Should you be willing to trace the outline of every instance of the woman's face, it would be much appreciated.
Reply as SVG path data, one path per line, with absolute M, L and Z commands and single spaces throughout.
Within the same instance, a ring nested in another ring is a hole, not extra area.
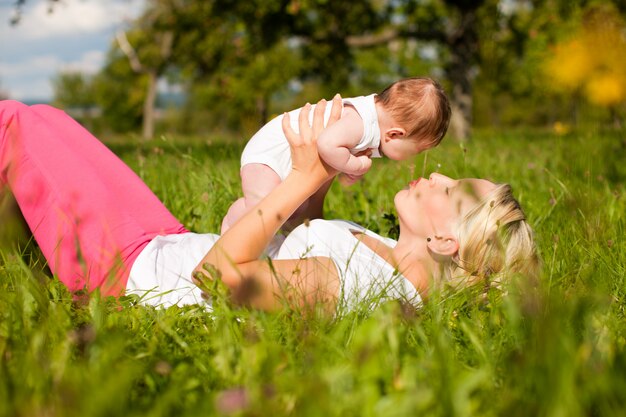
M 408 232 L 424 238 L 429 237 L 444 236 L 452 231 L 453 225 L 478 204 L 481 199 L 496 187 L 492 182 L 482 179 L 465 179 L 455 180 L 441 174 L 434 173 L 428 178 L 419 178 L 410 182 L 408 187 L 397 193 L 394 199 L 402 232 Z

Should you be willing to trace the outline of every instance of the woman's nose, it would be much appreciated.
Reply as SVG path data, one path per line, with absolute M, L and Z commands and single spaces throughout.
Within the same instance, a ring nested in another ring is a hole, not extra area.
M 439 173 L 431 173 L 429 180 L 431 187 L 433 187 L 439 184 L 441 185 L 450 186 L 454 185 L 455 180 L 451 179 L 451 178 Z

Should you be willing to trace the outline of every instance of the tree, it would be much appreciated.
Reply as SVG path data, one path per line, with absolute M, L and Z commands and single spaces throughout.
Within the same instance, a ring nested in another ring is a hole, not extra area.
M 64 109 L 74 117 L 89 128 L 93 128 L 92 122 L 94 118 L 98 113 L 96 100 L 94 94 L 93 81 L 91 76 L 78 72 L 66 71 L 58 74 L 52 79 L 53 87 L 53 100 L 52 105 Z
M 146 91 L 146 75 L 135 74 L 130 67 L 129 61 L 117 45 L 113 44 L 109 50 L 105 65 L 94 78 L 93 83 L 94 94 L 97 104 L 101 108 L 104 125 L 109 129 L 118 132 L 124 132 L 139 129 L 142 124 L 142 118 Z
M 66 71 L 58 74 L 52 79 L 53 87 L 53 105 L 62 108 L 72 108 L 85 109 L 96 106 L 96 103 L 93 94 L 92 80 L 89 76 L 80 72 L 70 72 Z
M 132 70 L 138 74 L 144 74 L 146 78 L 146 88 L 142 116 L 142 138 L 148 139 L 153 137 L 155 120 L 154 116 L 157 94 L 157 83 L 170 63 L 175 33 L 171 10 L 172 5 L 168 0 L 153 1 L 142 16 L 137 20 L 134 30 L 134 43 L 130 42 L 126 32 L 118 31 L 116 35 L 117 43 L 128 59 Z
M 472 91 L 473 81 L 479 65 L 480 39 L 481 26 L 502 18 L 497 0 L 398 0 L 389 2 L 389 24 L 381 31 L 351 38 L 347 44 L 360 48 L 386 44 L 399 38 L 411 39 L 417 42 L 428 43 L 436 48 L 443 77 L 449 84 L 453 114 L 451 127 L 455 136 L 463 141 L 469 137 L 472 118 L 473 102 Z
M 240 126 L 244 124 L 251 129 L 256 130 L 267 122 L 271 116 L 273 99 L 289 90 L 289 81 L 298 78 L 302 63 L 298 53 L 289 48 L 284 41 L 275 45 L 271 49 L 255 53 L 251 53 L 245 65 L 229 65 L 230 60 L 223 62 L 219 69 L 210 76 L 205 77 L 202 82 L 203 88 L 197 88 L 196 92 L 203 95 L 200 103 L 219 117 L 230 126 Z
M 431 44 L 436 46 L 442 74 L 449 82 L 453 106 L 459 116 L 455 125 L 458 138 L 468 137 L 472 111 L 472 82 L 478 66 L 478 29 L 481 21 L 497 14 L 497 0 L 464 1 L 460 0 L 388 0 L 384 1 L 360 0 L 345 2 L 290 0 L 255 0 L 244 2 L 229 0 L 193 1 L 159 0 L 154 7 L 135 23 L 134 30 L 144 31 L 147 38 L 164 28 L 155 29 L 155 22 L 167 21 L 166 27 L 172 34 L 171 61 L 182 68 L 181 73 L 190 86 L 208 82 L 218 82 L 222 95 L 233 95 L 231 89 L 247 84 L 240 79 L 282 79 L 272 75 L 276 67 L 259 65 L 265 61 L 270 61 L 279 47 L 290 49 L 302 59 L 297 73 L 291 72 L 290 77 L 301 81 L 318 80 L 329 91 L 346 90 L 360 70 L 355 66 L 356 52 L 366 47 L 374 50 L 382 61 L 391 61 L 391 44 Z M 250 92 L 260 114 L 260 120 L 265 121 L 272 89 L 279 89 L 279 82 L 255 84 Z M 126 42 L 127 53 L 136 71 L 145 72 L 146 65 L 132 55 L 141 55 L 141 48 L 156 49 L 154 40 L 140 48 L 132 42 Z M 380 77 L 386 85 L 390 74 L 416 75 L 402 67 L 392 68 L 388 66 Z M 159 69 L 156 75 L 165 68 L 163 58 L 150 67 Z M 412 60 L 420 61 L 417 51 Z M 406 61 L 395 60 L 403 65 L 410 64 Z M 291 80 L 282 78 L 285 85 Z
M 524 11 L 523 7 L 512 7 L 513 13 L 503 15 L 499 0 L 388 0 L 384 1 L 366 0 L 349 2 L 297 1 L 270 1 L 274 6 L 269 13 L 255 13 L 245 10 L 258 10 L 257 2 L 238 2 L 247 5 L 239 9 L 248 28 L 266 42 L 263 28 L 271 27 L 269 42 L 279 34 L 297 37 L 301 42 L 305 59 L 304 68 L 309 68 L 312 73 L 302 74 L 316 76 L 336 87 L 346 85 L 358 69 L 354 67 L 355 51 L 367 48 L 376 48 L 384 59 L 394 54 L 389 49 L 394 42 L 412 42 L 421 46 L 430 46 L 436 49 L 441 76 L 448 82 L 454 114 L 453 131 L 458 138 L 465 139 L 469 136 L 472 118 L 473 90 L 474 79 L 480 68 L 481 34 L 491 39 L 493 32 L 486 33 L 485 27 L 498 31 L 508 28 L 518 11 Z M 408 75 L 418 75 L 396 68 L 393 72 Z M 417 49 L 413 59 L 420 61 Z M 382 50 L 379 46 L 387 46 L 387 51 Z M 521 0 L 510 4 L 526 3 Z
M 193 87 L 203 95 L 205 103 L 210 104 L 212 100 L 227 98 L 235 103 L 235 111 L 257 112 L 259 123 L 264 124 L 271 112 L 272 100 L 288 90 L 290 81 L 304 83 L 314 80 L 319 80 L 324 83 L 324 91 L 319 91 L 317 98 L 327 91 L 335 92 L 349 84 L 350 78 L 354 71 L 354 59 L 346 40 L 351 34 L 359 33 L 368 25 L 373 27 L 380 23 L 374 23 L 376 11 L 371 8 L 371 2 L 366 0 L 356 0 L 352 2 L 328 2 L 273 0 L 254 0 L 246 2 L 230 0 L 214 0 L 186 6 L 195 12 L 178 21 L 186 22 L 174 55 L 178 65 L 182 64 L 186 75 L 190 76 Z
M 209 0 L 203 1 L 155 0 L 127 32 L 119 34 L 118 39 L 128 63 L 146 89 L 144 93 L 144 135 L 149 136 L 146 124 L 153 108 L 156 81 L 166 74 L 176 74 L 177 79 L 188 91 L 191 105 L 210 108 L 219 120 L 235 123 L 256 112 L 258 123 L 264 123 L 273 111 L 274 103 L 291 90 L 290 85 L 304 86 L 300 98 L 309 100 L 340 91 L 355 91 L 359 87 L 376 90 L 397 78 L 429 73 L 443 80 L 450 94 L 454 111 L 453 132 L 460 140 L 469 137 L 474 109 L 475 84 L 478 79 L 493 96 L 540 96 L 541 87 L 533 77 L 537 73 L 536 62 L 541 42 L 548 43 L 559 30 L 554 16 L 565 11 L 566 15 L 588 1 L 541 0 L 356 0 L 349 2 L 318 0 Z M 491 104 L 496 113 L 500 111 L 498 104 Z

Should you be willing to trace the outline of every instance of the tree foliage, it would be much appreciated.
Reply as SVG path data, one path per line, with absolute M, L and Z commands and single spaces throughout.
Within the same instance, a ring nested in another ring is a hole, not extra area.
M 62 108 L 77 108 L 84 109 L 92 107 L 97 104 L 93 95 L 93 87 L 92 78 L 80 72 L 61 72 L 55 76 L 51 83 L 53 83 L 54 97 L 53 105 Z
M 107 128 L 113 131 L 122 132 L 136 130 L 141 126 L 146 89 L 145 87 L 146 79 L 144 75 L 133 72 L 126 57 L 119 48 L 113 46 L 110 50 L 104 67 L 94 79 L 94 96 L 101 109 L 103 118 Z
M 626 13 L 626 6 L 617 0 L 596 1 L 588 0 L 356 0 L 349 2 L 321 0 L 253 0 L 245 2 L 233 0 L 156 0 L 149 3 L 145 11 L 124 33 L 128 42 L 126 55 L 120 52 L 120 42 L 113 43 L 106 66 L 96 79 L 105 93 L 98 96 L 106 116 L 112 118 L 110 125 L 116 128 L 136 128 L 149 112 L 157 80 L 165 78 L 183 88 L 187 99 L 182 126 L 188 129 L 206 125 L 255 129 L 275 113 L 339 92 L 346 95 L 376 92 L 398 78 L 427 74 L 443 81 L 453 104 L 455 137 L 467 138 L 474 119 L 479 123 L 548 122 L 555 118 L 567 94 L 590 96 L 590 102 L 614 106 L 620 102 L 624 81 L 620 78 L 623 35 L 619 18 L 603 29 L 602 35 L 595 34 L 591 20 L 582 11 L 611 3 L 614 16 Z M 595 68 L 594 76 L 579 62 L 574 70 L 569 69 L 583 44 L 596 55 L 585 59 L 586 65 Z M 561 83 L 583 71 L 587 84 L 568 89 Z M 594 46 L 604 36 L 603 44 L 616 46 L 613 50 Z M 551 55 L 555 64 L 545 64 Z M 616 28 L 609 34 L 608 26 Z

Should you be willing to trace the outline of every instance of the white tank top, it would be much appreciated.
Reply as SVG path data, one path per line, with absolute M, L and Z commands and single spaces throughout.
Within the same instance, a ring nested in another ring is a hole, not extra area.
M 414 286 L 391 265 L 353 235 L 352 230 L 362 232 L 392 247 L 396 244 L 395 240 L 382 237 L 354 223 L 340 220 L 324 220 L 318 219 L 297 227 L 286 238 L 278 250 L 268 254 L 273 259 L 297 259 L 319 256 L 328 257 L 335 263 L 341 282 L 341 289 L 338 295 L 338 313 L 352 310 L 359 306 L 374 308 L 382 302 L 393 299 L 399 299 L 419 307 L 421 299 Z M 192 283 L 191 273 L 220 236 L 213 234 L 184 233 L 175 235 L 158 236 L 151 241 L 137 258 L 132 267 L 127 286 L 127 294 L 138 294 L 144 304 L 166 307 L 173 305 L 208 304 L 202 299 L 200 289 Z
M 352 231 L 361 232 L 378 240 L 391 247 L 396 247 L 396 240 L 385 238 L 354 223 L 341 220 L 317 220 L 310 221 L 309 226 L 301 225 L 289 233 L 274 259 L 294 259 L 319 256 L 328 257 L 335 263 L 341 282 L 341 291 L 339 295 L 339 312 L 352 310 L 361 305 L 372 309 L 382 302 L 398 298 L 417 307 L 421 304 L 421 298 L 413 284 L 375 252 L 353 235 Z

